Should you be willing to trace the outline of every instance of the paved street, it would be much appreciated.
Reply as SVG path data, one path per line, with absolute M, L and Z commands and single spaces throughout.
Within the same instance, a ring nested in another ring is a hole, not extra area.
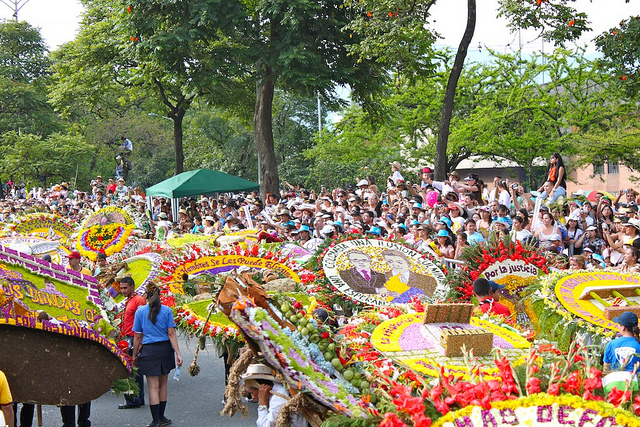
M 188 343 L 180 336 L 180 346 L 184 360 L 179 382 L 173 379 L 173 371 L 169 377 L 169 393 L 166 416 L 172 420 L 174 425 L 194 427 L 214 427 L 218 426 L 233 427 L 255 427 L 257 408 L 256 404 L 249 404 L 249 416 L 245 418 L 238 414 L 231 418 L 219 416 L 224 389 L 224 366 L 215 349 L 208 341 L 206 350 L 200 352 L 198 361 L 201 371 L 197 377 L 190 377 L 187 372 L 187 366 L 193 361 L 193 353 L 197 344 L 196 339 L 190 339 Z M 93 427 L 144 427 L 152 420 L 148 405 L 138 409 L 118 410 L 117 405 L 125 400 L 113 394 L 107 394 L 92 402 L 91 419 Z M 46 405 L 43 409 L 43 427 L 58 427 L 62 425 L 59 408 Z M 37 425 L 34 415 L 34 426 Z

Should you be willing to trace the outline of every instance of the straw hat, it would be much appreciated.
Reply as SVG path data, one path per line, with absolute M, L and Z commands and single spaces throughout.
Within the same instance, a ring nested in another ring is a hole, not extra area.
M 275 375 L 276 371 L 266 365 L 262 364 L 251 364 L 247 369 L 247 371 L 242 375 L 242 379 L 247 380 L 256 380 L 260 379 L 272 381 L 277 382 Z

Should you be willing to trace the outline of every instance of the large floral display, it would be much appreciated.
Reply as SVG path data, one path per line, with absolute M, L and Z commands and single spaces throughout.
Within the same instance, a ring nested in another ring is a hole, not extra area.
M 15 386 L 14 398 L 24 401 L 31 401 L 53 405 L 82 403 L 98 397 L 110 389 L 115 380 L 127 377 L 132 367 L 130 359 L 120 348 L 115 340 L 115 330 L 107 319 L 106 312 L 94 278 L 0 245 L 0 349 L 20 357 L 0 358 L 0 368 L 7 372 Z M 38 382 L 47 377 L 47 387 L 28 387 Z M 86 364 L 86 360 L 93 360 L 91 365 Z
M 84 256 L 95 262 L 98 253 L 102 252 L 109 256 L 121 252 L 126 245 L 131 234 L 136 228 L 134 218 L 126 211 L 116 207 L 106 207 L 91 214 L 83 223 L 78 233 L 76 244 L 77 250 Z
M 371 342 L 374 347 L 388 357 L 417 371 L 432 376 L 437 376 L 443 367 L 452 373 L 467 376 L 467 367 L 463 357 L 449 357 L 445 356 L 441 343 L 443 331 L 451 330 L 490 331 L 493 335 L 492 347 L 500 348 L 504 354 L 512 360 L 522 362 L 523 356 L 527 353 L 531 343 L 514 329 L 503 326 L 499 318 L 489 320 L 477 317 L 473 317 L 469 323 L 424 323 L 424 313 L 414 313 L 401 315 L 385 322 L 376 327 L 371 337 Z M 490 367 L 482 370 L 481 375 L 490 377 L 495 375 L 498 370 Z M 477 357 L 480 362 L 487 363 L 493 361 L 493 356 Z
M 626 310 L 640 313 L 637 303 L 640 299 L 640 274 L 624 274 L 605 270 L 596 272 L 556 272 L 541 278 L 527 290 L 530 296 L 528 298 L 540 319 L 540 329 L 544 336 L 558 341 L 561 348 L 567 348 L 578 333 L 582 338 L 597 343 L 614 337 L 617 331 L 617 324 L 611 320 Z
M 329 248 L 324 255 L 322 261 L 325 276 L 336 290 L 359 302 L 371 305 L 386 305 L 392 303 L 408 303 L 415 297 L 432 300 L 444 299 L 450 290 L 445 282 L 445 275 L 439 267 L 419 253 L 398 243 L 375 239 L 354 239 L 340 242 Z
M 0 234 L 3 236 L 34 236 L 44 238 L 48 240 L 58 240 L 64 243 L 71 237 L 75 230 L 75 226 L 66 219 L 54 214 L 44 213 L 33 213 L 18 217 L 14 220 L 6 225 Z

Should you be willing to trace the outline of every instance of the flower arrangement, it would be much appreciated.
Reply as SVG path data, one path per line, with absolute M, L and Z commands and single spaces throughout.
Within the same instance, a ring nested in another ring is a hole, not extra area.
M 640 414 L 640 395 L 633 397 L 628 384 L 626 390 L 613 389 L 607 396 L 603 396 L 601 374 L 587 349 L 575 345 L 566 353 L 547 345 L 531 349 L 524 365 L 514 369 L 507 357 L 497 354 L 494 363 L 498 371 L 497 379 L 486 380 L 478 376 L 479 366 L 470 364 L 470 379 L 464 379 L 441 369 L 439 382 L 435 385 L 412 389 L 390 380 L 387 388 L 380 392 L 391 400 L 394 409 L 384 414 L 379 426 L 427 426 L 450 427 L 480 427 L 504 425 L 524 426 L 529 425 L 554 425 L 607 426 L 611 425 L 640 426 L 640 420 L 631 413 Z
M 297 389 L 304 390 L 312 395 L 314 399 L 331 408 L 336 412 L 349 416 L 364 416 L 363 406 L 366 405 L 362 399 L 355 398 L 358 390 L 343 377 L 332 378 L 330 374 L 335 374 L 337 365 L 341 365 L 340 360 L 327 363 L 317 345 L 306 340 L 301 333 L 283 328 L 263 309 L 255 306 L 248 299 L 242 299 L 237 301 L 231 312 L 231 319 L 253 340 L 258 344 L 263 356 L 269 364 L 278 370 L 287 384 Z
M 94 225 L 87 229 L 82 229 L 77 238 L 76 247 L 81 254 L 95 262 L 98 252 L 104 252 L 108 257 L 123 250 L 128 241 L 129 236 L 136 226 L 132 225 L 127 225 L 114 223 L 103 225 Z
M 135 220 L 127 210 L 114 206 L 107 206 L 87 215 L 80 228 L 81 229 L 87 229 L 95 225 L 120 224 L 133 225 L 135 229 Z
M 555 272 L 541 278 L 530 285 L 525 291 L 525 302 L 530 303 L 539 320 L 540 324 L 539 328 L 543 337 L 558 341 L 559 347 L 566 350 L 577 333 L 584 337 L 588 336 L 592 338 L 596 344 L 605 339 L 613 338 L 616 332 L 614 323 L 604 318 L 603 312 L 601 308 L 587 301 L 578 301 L 579 297 L 587 285 L 593 285 L 595 280 L 603 280 L 597 285 L 610 286 L 629 284 L 631 280 L 640 281 L 640 275 L 626 275 L 606 270 L 600 270 L 596 272 Z
M 330 306 L 338 305 L 349 315 L 370 308 L 371 305 L 358 300 L 338 289 L 326 276 L 323 266 L 326 255 L 338 245 L 352 241 L 366 239 L 361 234 L 346 234 L 336 239 L 327 239 L 318 249 L 315 255 L 305 264 L 315 275 L 314 285 L 306 290 L 313 295 L 319 300 Z M 438 279 L 438 289 L 445 285 L 443 272 L 446 274 L 446 269 L 440 265 L 430 254 L 426 253 L 420 254 L 422 260 L 433 267 L 442 278 L 442 280 Z M 389 245 L 389 249 L 396 245 L 402 246 L 414 253 L 414 249 L 410 247 L 403 241 L 374 238 L 367 236 L 366 240 L 385 242 L 393 242 Z M 420 268 L 424 268 L 421 264 Z M 385 245 L 378 245 L 382 247 Z
M 171 283 L 173 293 L 182 293 L 181 285 L 184 274 L 192 275 L 206 272 L 217 274 L 232 270 L 244 266 L 260 269 L 265 268 L 270 268 L 282 275 L 292 279 L 297 282 L 301 281 L 299 274 L 308 282 L 315 277 L 310 271 L 304 269 L 295 261 L 265 245 L 257 244 L 244 248 L 239 245 L 228 246 L 224 248 L 210 247 L 204 247 L 195 244 L 170 252 L 166 252 L 161 267 L 164 274 L 160 281 L 167 284 Z
M 209 336 L 218 348 L 226 347 L 234 350 L 240 348 L 245 342 L 237 326 L 232 322 L 222 313 L 216 313 L 210 316 L 208 321 L 188 305 L 186 304 L 178 307 L 174 307 L 174 316 L 177 328 L 194 337 L 203 331 L 204 336 Z M 203 301 L 195 304 L 214 304 L 213 302 L 207 301 Z M 211 307 L 207 307 L 207 312 L 210 308 Z
M 17 235 L 25 236 L 35 234 L 52 238 L 59 238 L 64 242 L 68 240 L 74 232 L 75 226 L 64 219 L 64 218 L 54 214 L 46 213 L 32 213 L 26 215 L 20 216 L 10 223 L 6 225 L 1 234 L 6 236 Z
M 467 247 L 462 251 L 461 260 L 465 261 L 464 267 L 448 276 L 452 284 L 452 292 L 448 299 L 470 301 L 473 292 L 472 287 L 473 281 L 482 276 L 485 271 L 495 264 L 507 261 L 522 261 L 526 264 L 534 266 L 546 273 L 550 272 L 547 259 L 534 246 L 524 245 L 519 241 L 513 242 L 508 235 L 502 239 L 492 235 L 485 241 L 473 246 Z M 509 285 L 509 294 L 515 297 L 527 285 L 523 282 L 519 283 L 504 283 Z

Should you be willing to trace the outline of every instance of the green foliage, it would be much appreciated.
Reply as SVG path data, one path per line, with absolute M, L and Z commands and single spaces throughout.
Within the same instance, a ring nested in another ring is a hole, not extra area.
M 509 28 L 514 32 L 520 29 L 532 29 L 538 31 L 545 41 L 552 42 L 557 46 L 562 46 L 567 42 L 577 40 L 584 32 L 589 31 L 589 22 L 585 13 L 579 12 L 569 4 L 577 2 L 574 0 L 551 1 L 547 0 L 528 1 L 514 0 L 500 0 L 498 16 L 507 18 Z
M 45 88 L 50 62 L 47 56 L 47 49 L 38 29 L 31 27 L 27 22 L 0 22 L 0 134 L 10 131 L 25 132 L 40 135 L 46 135 L 60 129 L 52 108 L 47 102 L 47 97 Z
M 38 29 L 33 27 L 25 21 L 18 22 L 13 21 L 0 21 L 0 75 L 15 81 L 26 82 L 33 82 L 47 75 L 50 62 L 46 55 L 47 51 L 46 45 Z
M 620 84 L 625 90 L 628 97 L 635 98 L 640 92 L 640 53 L 638 49 L 640 45 L 640 16 L 633 16 L 620 22 L 619 25 L 598 36 L 595 40 L 597 48 L 603 53 L 604 57 L 601 63 L 603 67 L 614 79 L 615 84 Z
M 19 134 L 15 132 L 7 132 L 0 139 L 0 146 L 4 155 L 0 160 L 0 166 L 3 172 L 2 177 L 24 178 L 27 184 L 40 186 L 46 183 L 68 181 L 74 177 L 81 181 L 88 181 L 90 176 L 89 172 L 90 162 L 94 147 L 88 144 L 79 136 L 55 133 L 45 138 L 31 134 Z
M 306 184 L 310 187 L 318 188 L 322 185 L 329 187 L 343 187 L 348 183 L 355 183 L 357 178 L 361 179 L 369 175 L 374 175 L 379 182 L 384 182 L 384 174 L 388 169 L 389 162 L 399 159 L 399 151 L 397 142 L 401 137 L 400 133 L 385 126 L 374 127 L 363 110 L 357 107 L 352 107 L 345 112 L 345 116 L 332 130 L 323 132 L 315 146 L 305 152 L 305 157 L 313 161 Z
M 375 427 L 380 423 L 381 419 L 379 418 L 353 418 L 342 415 L 334 415 L 322 422 L 322 427 Z

